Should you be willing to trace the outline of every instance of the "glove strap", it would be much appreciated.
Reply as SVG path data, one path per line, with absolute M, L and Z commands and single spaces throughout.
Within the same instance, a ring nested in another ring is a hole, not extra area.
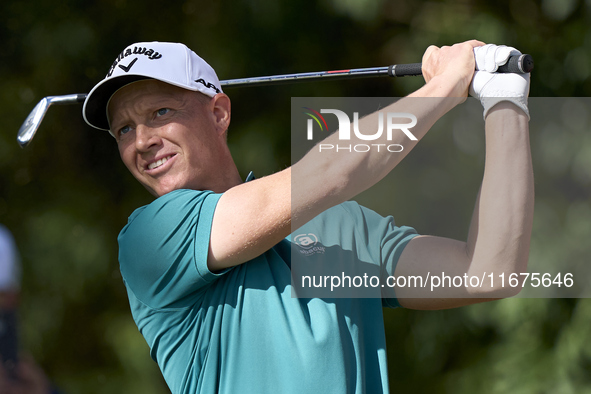
M 482 104 L 484 108 L 483 118 L 486 119 L 488 113 L 492 107 L 501 102 L 506 101 L 511 102 L 520 108 L 527 116 L 530 121 L 530 116 L 528 108 L 527 98 L 521 97 L 503 97 L 500 94 L 499 97 L 484 97 L 480 99 Z M 502 94 L 502 91 L 497 93 Z

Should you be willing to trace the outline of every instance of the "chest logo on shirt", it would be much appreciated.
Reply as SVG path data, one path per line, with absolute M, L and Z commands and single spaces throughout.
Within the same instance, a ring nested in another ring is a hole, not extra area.
M 325 253 L 325 247 L 320 244 L 317 236 L 311 232 L 307 234 L 300 234 L 293 237 L 293 242 L 300 247 L 299 252 L 307 256 L 307 255 L 311 255 L 317 253 Z

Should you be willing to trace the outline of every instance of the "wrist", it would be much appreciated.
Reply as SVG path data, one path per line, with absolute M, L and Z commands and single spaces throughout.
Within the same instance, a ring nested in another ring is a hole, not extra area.
M 470 87 L 470 94 L 479 99 L 483 107 L 483 116 L 486 120 L 489 111 L 500 103 L 509 102 L 521 109 L 529 120 L 528 102 L 530 74 L 500 73 L 490 73 L 483 71 L 476 71 Z
M 529 122 L 529 116 L 521 107 L 516 105 L 510 101 L 502 101 L 491 107 L 487 114 L 485 118 L 486 123 L 502 120 L 506 122 L 509 121 L 517 122 L 520 124 L 527 125 Z
M 421 97 L 456 97 L 467 98 L 467 89 L 461 89 L 457 83 L 453 83 L 451 78 L 447 78 L 445 75 L 441 74 L 433 77 L 420 89 L 416 93 L 421 93 Z
M 510 111 L 518 115 L 525 117 L 526 121 L 530 121 L 530 116 L 529 112 L 526 98 L 497 98 L 494 97 L 490 98 L 480 98 L 484 108 L 484 114 L 483 116 L 485 120 L 489 117 L 489 115 L 496 111 L 497 112 L 502 111 L 506 114 Z
M 459 104 L 463 103 L 467 98 L 466 94 L 462 95 L 453 85 L 449 83 L 449 79 L 441 75 L 439 75 L 432 78 L 421 88 L 408 96 L 409 97 L 425 98 L 438 99 L 434 101 L 429 100 L 430 106 L 435 106 L 437 109 L 437 115 L 439 118 Z

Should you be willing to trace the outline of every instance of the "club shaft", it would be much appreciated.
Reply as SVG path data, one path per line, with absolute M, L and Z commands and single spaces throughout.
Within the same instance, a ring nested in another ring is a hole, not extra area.
M 225 88 L 232 87 L 257 86 L 263 86 L 287 83 L 304 82 L 310 82 L 322 80 L 332 80 L 362 78 L 385 76 L 397 77 L 422 75 L 422 63 L 411 63 L 409 64 L 403 64 L 379 67 L 313 72 L 286 74 L 278 75 L 235 79 L 220 81 L 220 85 Z M 533 68 L 533 61 L 530 55 L 525 54 L 517 56 L 513 56 L 508 60 L 507 64 L 499 68 L 497 72 L 508 72 L 525 73 L 530 72 Z M 55 96 L 53 97 L 55 104 L 67 104 L 79 102 L 84 100 L 85 95 L 77 94 L 79 95 Z M 59 101 L 56 99 L 63 98 Z
M 263 86 L 297 82 L 309 82 L 321 80 L 331 80 L 374 77 L 383 76 L 388 76 L 391 69 L 397 66 L 387 66 L 383 67 L 366 68 L 354 69 L 301 73 L 278 75 L 226 80 L 219 83 L 224 87 Z M 414 75 L 420 75 L 420 63 L 418 69 L 419 73 Z
M 222 81 L 220 83 L 222 87 L 264 86 L 286 83 L 300 82 L 309 82 L 323 80 L 332 80 L 386 76 L 397 77 L 422 75 L 422 63 L 410 63 L 380 67 L 314 72 L 289 74 L 247 78 Z M 511 56 L 505 65 L 500 67 L 496 72 L 507 73 L 529 73 L 533 68 L 533 60 L 530 55 L 524 54 L 516 56 Z
M 404 76 L 421 75 L 421 63 L 416 63 L 412 64 L 397 65 L 378 67 L 330 71 L 299 73 L 269 76 L 234 79 L 220 81 L 220 85 L 224 88 L 251 86 L 265 86 L 286 83 L 305 82 L 309 82 L 321 80 L 331 80 L 361 78 L 384 76 Z M 50 96 L 51 104 L 73 104 L 84 101 L 86 94 L 72 94 L 61 96 Z M 408 70 L 404 72 L 396 71 L 401 69 Z
M 87 94 L 68 94 L 70 95 L 56 96 L 52 96 L 48 97 L 48 99 L 51 105 L 63 105 L 77 103 L 83 103 L 86 98 Z
M 405 64 L 380 67 L 301 73 L 226 80 L 220 82 L 221 86 L 225 88 L 252 86 L 260 86 L 299 82 L 309 82 L 321 80 L 331 80 L 361 78 L 384 76 L 397 77 L 422 75 L 422 63 Z M 83 103 L 88 94 L 70 94 L 61 96 L 48 96 L 41 100 L 25 120 L 18 133 L 17 140 L 20 146 L 24 147 L 31 141 L 40 125 L 47 110 L 53 104 L 59 105 Z M 498 72 L 521 73 L 529 73 L 533 68 L 533 60 L 530 55 L 525 54 L 517 56 L 512 56 L 504 66 L 499 67 Z

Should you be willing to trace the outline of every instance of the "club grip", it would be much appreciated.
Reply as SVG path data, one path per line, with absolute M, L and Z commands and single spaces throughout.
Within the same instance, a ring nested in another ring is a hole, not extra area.
M 408 64 L 393 65 L 388 68 L 388 75 L 392 77 L 415 76 L 422 75 L 422 63 L 412 63 Z
M 532 71 L 534 67 L 534 64 L 532 56 L 528 54 L 524 54 L 520 55 L 511 56 L 505 64 L 501 66 L 499 66 L 496 72 L 501 73 L 528 73 Z M 392 77 L 415 76 L 422 75 L 422 63 L 412 63 L 408 64 L 392 65 L 388 67 L 388 75 Z
M 523 54 L 521 55 L 517 55 L 511 56 L 507 62 L 503 65 L 498 67 L 497 72 L 500 73 L 529 73 L 534 69 L 534 64 L 532 56 L 528 54 Z

